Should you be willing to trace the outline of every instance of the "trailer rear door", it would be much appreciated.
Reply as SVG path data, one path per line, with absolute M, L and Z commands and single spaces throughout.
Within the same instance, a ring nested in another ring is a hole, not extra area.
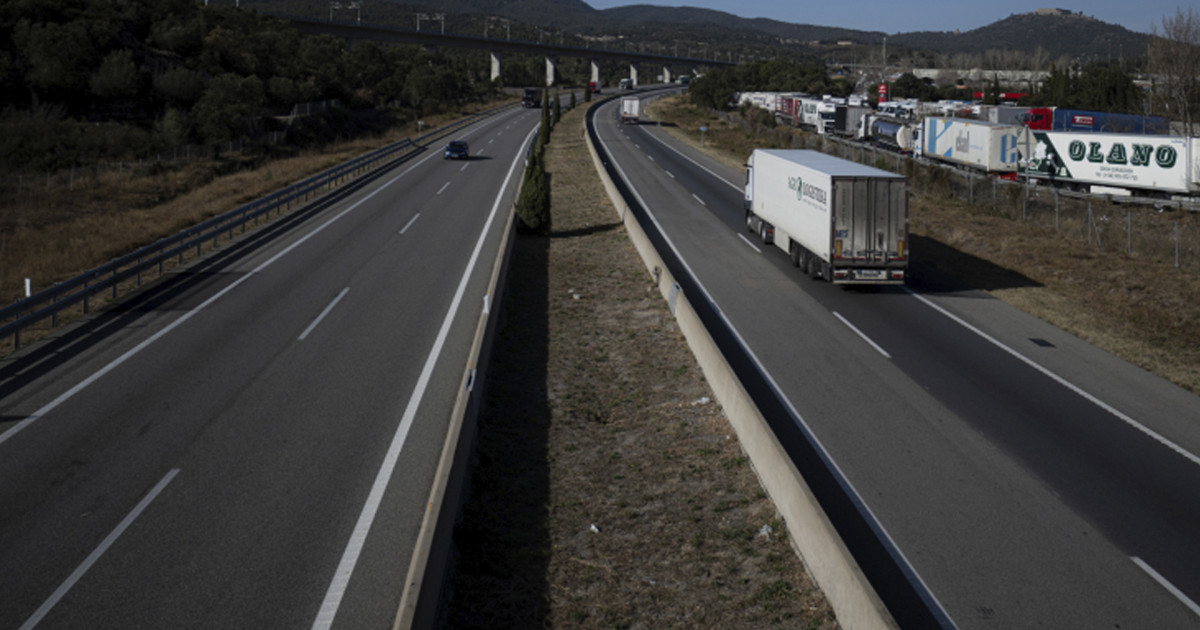
M 835 257 L 856 263 L 873 265 L 904 258 L 907 238 L 907 183 L 904 179 L 856 178 L 837 179 L 834 190 L 835 236 Z

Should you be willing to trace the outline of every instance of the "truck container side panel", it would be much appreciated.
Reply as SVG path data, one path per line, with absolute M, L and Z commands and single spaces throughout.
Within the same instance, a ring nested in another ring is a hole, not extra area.
M 830 226 L 828 200 L 830 181 L 828 175 L 802 167 L 768 152 L 759 151 L 755 153 L 753 183 L 757 192 L 753 198 L 754 212 L 808 250 L 828 262 L 830 253 Z M 776 241 L 782 247 L 786 244 Z
M 1155 116 L 1062 109 L 1056 109 L 1053 113 L 1053 131 L 1091 131 L 1113 133 L 1154 134 L 1165 134 L 1169 132 L 1169 122 L 1164 118 Z
M 1188 182 L 1190 191 L 1195 192 L 1200 192 L 1200 138 L 1192 137 L 1189 141 L 1188 162 L 1190 165 L 1190 177 Z
M 1147 135 L 1082 132 L 1032 131 L 1024 134 L 1018 144 L 1023 154 L 1028 151 L 1028 162 L 1023 161 L 1022 173 L 1030 176 L 1112 187 L 1167 191 L 1184 193 L 1192 190 L 1189 169 L 1194 168 L 1188 163 L 1195 158 L 1189 151 L 1189 140 L 1183 137 Z
M 1016 170 L 1018 157 L 1017 144 L 1020 128 L 1012 125 L 1003 125 L 982 121 L 928 116 L 925 120 L 923 140 L 925 155 L 944 161 L 973 167 L 990 172 L 1012 172 Z

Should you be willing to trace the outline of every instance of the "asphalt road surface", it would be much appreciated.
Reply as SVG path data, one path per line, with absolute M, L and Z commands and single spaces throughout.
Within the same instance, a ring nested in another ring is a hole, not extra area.
M 978 291 L 960 285 L 922 264 L 917 250 L 907 287 L 847 289 L 804 277 L 784 252 L 746 232 L 743 207 L 744 175 L 682 146 L 645 118 L 639 125 L 619 125 L 615 105 L 607 105 L 596 117 L 600 137 L 677 252 L 797 412 L 809 426 L 956 625 L 962 628 L 1200 628 L 1200 449 L 1200 399 Z
M 0 628 L 384 628 L 392 625 L 455 396 L 463 385 L 469 349 L 538 111 L 514 109 L 465 129 L 455 136 L 471 143 L 469 160 L 444 161 L 440 151 L 447 138 L 360 189 L 283 230 L 265 230 L 178 272 L 125 304 L 0 365 Z

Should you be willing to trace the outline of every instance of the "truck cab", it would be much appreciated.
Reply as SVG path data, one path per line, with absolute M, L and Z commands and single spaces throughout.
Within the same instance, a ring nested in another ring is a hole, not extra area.
M 524 88 L 522 99 L 522 106 L 526 108 L 540 108 L 542 98 L 540 88 Z

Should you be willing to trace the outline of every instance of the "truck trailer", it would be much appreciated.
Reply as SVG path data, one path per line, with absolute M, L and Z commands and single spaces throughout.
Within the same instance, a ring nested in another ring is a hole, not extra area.
M 901 284 L 905 282 L 908 263 L 908 223 L 909 181 L 903 176 L 810 150 L 775 150 L 755 149 L 748 159 L 745 192 L 745 216 L 747 229 L 758 234 L 765 244 L 774 244 L 790 256 L 792 263 L 813 278 L 821 277 L 836 284 Z
M 904 154 L 912 154 L 916 149 L 920 141 L 921 123 L 917 121 L 870 114 L 865 116 L 864 122 L 859 131 L 858 139 L 871 142 L 890 148 Z
M 1135 134 L 1039 131 L 1025 130 L 1017 143 L 1022 156 L 1020 173 L 1028 177 L 1058 186 L 1095 193 L 1165 196 L 1171 195 L 1192 196 L 1200 193 L 1200 138 Z
M 1170 122 L 1164 117 L 1056 108 L 1029 108 L 1020 117 L 1021 123 L 1032 130 L 1053 131 L 1079 131 L 1136 134 L 1165 135 L 1170 133 Z
M 818 133 L 825 135 L 834 135 L 846 137 L 857 137 L 863 121 L 863 117 L 873 111 L 870 107 L 859 105 L 850 105 L 844 102 L 830 100 L 820 103 L 817 110 L 820 121 L 817 129 Z
M 1017 142 L 1021 127 L 992 123 L 986 121 L 943 117 L 928 117 L 924 119 L 920 145 L 922 154 L 928 158 L 978 169 L 991 173 L 1015 173 L 1019 156 Z
M 639 122 L 640 104 L 640 100 L 635 97 L 627 97 L 622 99 L 621 104 L 621 108 L 620 119 L 622 123 L 631 123 L 635 124 Z

